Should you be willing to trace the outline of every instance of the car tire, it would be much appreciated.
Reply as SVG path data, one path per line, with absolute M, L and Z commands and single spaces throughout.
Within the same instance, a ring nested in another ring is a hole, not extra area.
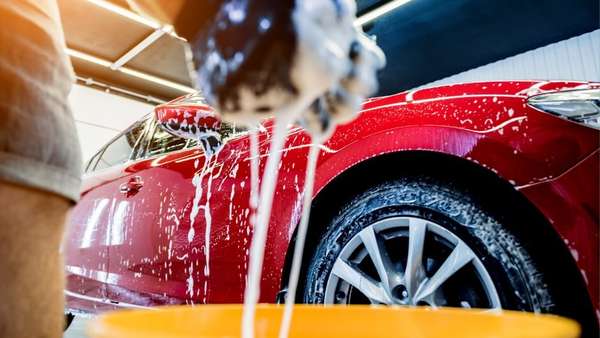
M 496 218 L 467 193 L 449 183 L 426 177 L 412 176 L 376 185 L 360 193 L 348 202 L 326 227 L 306 270 L 304 302 L 316 304 L 331 303 L 371 303 L 492 308 L 500 306 L 505 309 L 539 312 L 550 312 L 554 305 L 553 295 L 548 291 L 543 271 L 540 271 L 522 244 L 522 240 L 510 232 L 511 226 Z M 393 272 L 381 277 L 380 271 L 383 267 Z M 384 254 L 372 254 L 375 248 L 383 248 Z M 454 266 L 450 260 L 463 262 Z M 416 258 L 420 245 L 421 259 Z M 358 283 L 356 271 L 362 274 Z

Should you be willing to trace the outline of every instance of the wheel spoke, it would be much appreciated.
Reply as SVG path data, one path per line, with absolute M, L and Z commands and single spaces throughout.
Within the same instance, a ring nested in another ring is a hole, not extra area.
M 382 283 L 385 287 L 389 287 L 390 283 L 390 276 L 393 272 L 393 270 L 391 262 L 384 246 L 379 239 L 372 226 L 369 226 L 360 232 L 360 237 L 371 259 L 374 264 Z
M 325 303 L 364 303 L 365 297 L 374 304 L 421 305 L 444 306 L 454 302 L 456 295 L 449 295 L 450 288 L 444 286 L 455 280 L 455 275 L 467 265 L 477 275 L 465 274 L 465 278 L 477 278 L 473 282 L 479 282 L 484 289 L 476 288 L 477 297 L 459 297 L 462 306 L 501 308 L 501 303 L 493 281 L 482 262 L 465 242 L 449 229 L 433 221 L 415 217 L 389 217 L 367 226 L 349 240 L 341 249 L 325 284 Z M 451 290 L 463 294 L 462 289 L 470 288 L 471 284 L 469 281 L 456 286 L 459 290 Z M 398 243 L 407 245 L 398 252 L 391 252 Z M 429 270 L 430 263 L 438 269 Z M 395 254 L 399 255 L 399 261 L 395 261 Z M 351 295 L 361 294 L 357 299 Z M 447 251 L 449 255 L 438 255 Z M 485 303 L 484 296 L 490 300 Z
M 421 220 L 411 219 L 409 225 L 409 244 L 407 260 L 407 265 L 404 278 L 405 280 L 407 290 L 410 297 L 414 296 L 417 289 L 425 276 L 422 264 L 422 259 L 427 225 L 425 221 Z
M 414 298 L 415 303 L 423 299 L 432 295 L 444 282 L 465 265 L 475 258 L 474 254 L 464 243 L 460 242 L 459 243 L 435 274 L 419 288 Z
M 373 302 L 386 304 L 389 303 L 384 290 L 379 283 L 375 282 L 361 271 L 341 259 L 337 259 L 334 265 L 332 273 L 341 279 L 347 282 L 360 291 Z

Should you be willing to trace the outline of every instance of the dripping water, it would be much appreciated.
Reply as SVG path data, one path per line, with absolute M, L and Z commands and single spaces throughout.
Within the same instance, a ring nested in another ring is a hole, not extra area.
M 204 283 L 204 301 L 205 303 L 208 289 L 208 279 L 210 275 L 210 239 L 212 224 L 212 216 L 210 207 L 210 203 L 212 192 L 213 172 L 218 160 L 219 151 L 214 152 L 205 150 L 205 162 L 200 172 L 195 174 L 192 182 L 196 189 L 193 201 L 192 209 L 190 215 L 190 229 L 188 233 L 188 241 L 191 246 L 195 237 L 195 229 L 194 227 L 196 218 L 201 209 L 204 213 L 205 225 L 204 248 L 203 253 L 205 257 L 205 264 L 203 272 L 205 278 Z M 190 262 L 189 271 L 189 275 L 187 281 L 187 289 L 191 299 L 193 297 L 194 284 L 193 273 L 193 262 Z M 204 179 L 208 174 L 206 193 L 205 204 L 201 205 L 202 199 L 204 192 L 203 185 Z M 194 165 L 197 167 L 197 163 Z
M 247 278 L 247 283 L 245 291 L 242 318 L 242 338 L 254 338 L 254 318 L 256 309 L 256 305 L 259 299 L 259 291 L 263 260 L 274 192 L 278 176 L 278 171 L 277 169 L 287 134 L 287 127 L 290 119 L 289 116 L 294 116 L 294 114 L 282 114 L 275 119 L 269 155 L 267 159 L 266 167 L 264 171 L 259 194 L 258 205 L 250 251 L 250 261 Z M 258 182 L 258 169 L 251 174 L 254 175 L 253 181 Z M 252 143 L 257 145 L 256 138 Z
M 250 129 L 249 140 L 250 138 L 250 169 L 251 173 L 250 180 L 251 189 L 250 196 L 250 206 L 254 212 L 258 204 L 258 195 L 259 183 L 258 179 L 259 161 L 260 156 L 259 151 L 258 126 Z
M 308 157 L 304 185 L 304 190 L 301 220 L 299 226 L 295 245 L 294 249 L 292 265 L 289 278 L 288 287 L 285 303 L 284 313 L 280 327 L 279 338 L 287 338 L 289 333 L 291 322 L 294 302 L 295 304 L 296 292 L 301 266 L 305 241 L 309 222 L 313 190 L 316 165 L 320 149 L 318 144 L 311 144 Z
M 205 260 L 204 275 L 205 279 L 204 284 L 204 302 L 205 304 L 207 299 L 208 283 L 208 279 L 210 275 L 210 250 L 211 238 L 212 218 L 210 206 L 211 193 L 213 178 L 213 170 L 217 163 L 218 157 L 218 152 L 215 156 L 211 156 L 207 153 L 207 163 L 210 167 L 209 171 L 209 175 L 207 185 L 206 198 L 206 202 L 204 206 L 205 226 L 204 250 Z M 211 161 L 213 157 L 214 157 L 214 161 Z

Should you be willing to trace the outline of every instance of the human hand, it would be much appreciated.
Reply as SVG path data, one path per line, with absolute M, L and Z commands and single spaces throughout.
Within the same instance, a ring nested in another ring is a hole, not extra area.
M 352 63 L 351 71 L 333 87 L 315 101 L 301 117 L 299 122 L 312 136 L 323 140 L 329 137 L 336 125 L 346 123 L 355 118 L 364 100 L 377 91 L 378 87 L 376 72 L 385 66 L 385 56 L 378 46 L 361 32 L 357 33 L 357 39 L 353 42 L 349 56 Z
M 356 8 L 353 0 L 282 0 L 278 2 L 229 0 L 224 2 L 215 21 L 208 30 L 200 35 L 193 46 L 199 85 L 208 102 L 220 112 L 225 120 L 248 125 L 273 115 L 296 114 L 287 118 L 294 121 L 317 99 L 315 106 L 328 111 L 333 124 L 350 119 L 359 107 L 363 99 L 374 92 L 377 86 L 375 74 L 385 63 L 383 54 L 377 46 L 354 27 Z M 305 116 L 310 126 L 317 115 L 313 113 Z M 314 133 L 327 128 L 317 126 L 309 129 Z

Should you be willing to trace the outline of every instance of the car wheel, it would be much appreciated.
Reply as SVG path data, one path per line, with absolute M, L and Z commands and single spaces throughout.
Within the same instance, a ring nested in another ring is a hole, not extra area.
M 326 229 L 311 261 L 308 265 L 304 301 L 308 303 L 343 304 L 381 304 L 439 306 L 483 308 L 502 308 L 540 312 L 547 312 L 554 302 L 546 288 L 543 274 L 539 271 L 517 237 L 509 232 L 510 226 L 497 220 L 470 196 L 446 183 L 423 177 L 411 177 L 385 183 L 368 189 L 351 200 L 331 222 Z

